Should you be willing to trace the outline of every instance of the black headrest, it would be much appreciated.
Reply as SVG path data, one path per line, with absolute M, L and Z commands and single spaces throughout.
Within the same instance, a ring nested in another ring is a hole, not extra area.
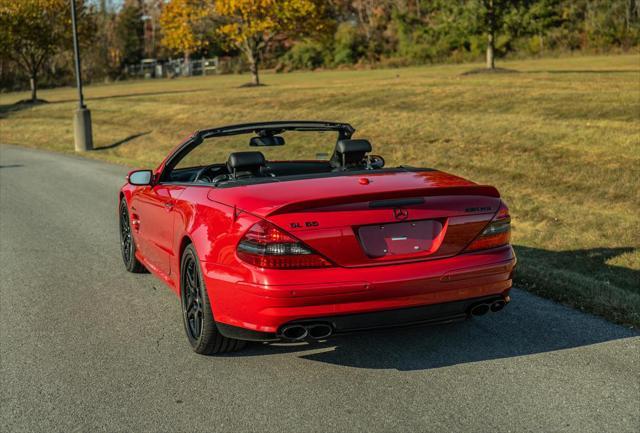
M 364 154 L 372 151 L 371 143 L 365 139 L 344 139 L 342 140 L 338 140 L 336 146 L 336 152 L 341 154 L 356 153 L 360 153 Z
M 362 163 L 365 157 L 366 153 L 371 152 L 372 148 L 371 144 L 368 140 L 362 139 L 345 139 L 337 141 L 334 153 L 330 161 L 332 166 L 337 169 L 345 169 L 349 167 L 358 166 Z
M 264 156 L 261 152 L 253 151 L 249 151 L 245 152 L 235 152 L 230 154 L 227 163 L 230 170 L 235 171 L 251 171 L 265 165 L 266 161 Z

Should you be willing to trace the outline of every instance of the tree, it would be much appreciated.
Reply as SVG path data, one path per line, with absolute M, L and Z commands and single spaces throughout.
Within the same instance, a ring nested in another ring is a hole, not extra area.
M 184 57 L 186 63 L 188 63 L 192 53 L 207 47 L 211 39 L 212 15 L 213 8 L 212 0 L 172 0 L 164 6 L 160 19 L 163 36 L 161 43 L 170 50 L 176 52 L 181 53 Z
M 499 20 L 501 17 L 502 5 L 499 0 L 483 0 L 483 4 L 486 10 L 485 26 L 488 38 L 487 40 L 486 61 L 486 68 L 495 69 L 495 39 L 498 28 Z
M 260 86 L 259 71 L 259 66 L 266 50 L 275 38 L 293 36 L 299 37 L 320 31 L 325 26 L 323 0 L 218 0 L 215 4 L 215 9 L 223 24 L 219 27 L 218 32 L 227 42 L 241 51 L 244 55 L 249 64 L 253 85 Z
M 144 24 L 142 20 L 143 12 L 140 4 L 136 1 L 129 1 L 124 4 L 117 18 L 115 28 L 115 32 L 121 61 L 128 64 L 137 63 L 142 59 L 144 48 Z
M 467 13 L 475 17 L 476 23 L 475 27 L 478 34 L 482 33 L 487 37 L 486 60 L 486 67 L 491 70 L 495 69 L 495 61 L 496 39 L 498 34 L 504 31 L 511 34 L 510 30 L 517 28 L 517 20 L 520 4 L 524 0 L 471 0 L 467 5 Z
M 70 11 L 69 0 L 0 0 L 0 42 L 6 55 L 20 66 L 29 76 L 32 102 L 37 101 L 37 78 L 45 63 L 54 55 L 70 43 L 71 37 Z
M 523 20 L 527 28 L 527 32 L 536 36 L 539 40 L 539 47 L 540 53 L 543 53 L 545 48 L 544 41 L 546 32 L 550 29 L 558 26 L 561 22 L 561 18 L 558 13 L 559 0 L 530 0 L 524 11 L 524 15 Z

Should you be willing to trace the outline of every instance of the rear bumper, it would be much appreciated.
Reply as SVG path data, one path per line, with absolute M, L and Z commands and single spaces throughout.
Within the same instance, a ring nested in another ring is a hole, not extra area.
M 214 264 L 204 263 L 204 276 L 209 298 L 213 300 L 213 312 L 221 332 L 225 335 L 248 340 L 273 341 L 282 325 L 307 320 L 330 322 L 336 333 L 433 321 L 438 322 L 464 319 L 470 305 L 481 299 L 506 297 L 512 285 L 512 274 L 516 261 L 512 248 L 507 246 L 481 252 L 459 255 L 451 258 L 395 265 L 360 268 L 336 268 L 290 271 L 266 271 L 257 278 L 239 278 L 228 269 L 220 269 Z
M 333 330 L 332 336 L 372 330 L 424 325 L 436 325 L 456 322 L 464 320 L 470 316 L 470 311 L 472 306 L 483 303 L 491 303 L 498 300 L 503 300 L 508 302 L 509 298 L 504 296 L 491 296 L 417 307 L 398 309 L 356 314 L 321 317 L 303 320 L 298 320 L 284 324 L 280 327 L 293 324 L 325 323 L 330 325 Z M 281 340 L 280 333 L 262 332 L 251 330 L 222 323 L 218 323 L 218 329 L 226 337 L 250 341 L 257 341 L 272 342 Z

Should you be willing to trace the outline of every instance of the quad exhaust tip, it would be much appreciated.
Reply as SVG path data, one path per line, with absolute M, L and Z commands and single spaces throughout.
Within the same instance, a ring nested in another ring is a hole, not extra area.
M 312 323 L 308 324 L 292 324 L 283 326 L 278 334 L 281 339 L 288 341 L 301 341 L 306 339 L 319 340 L 327 338 L 332 335 L 333 329 L 331 325 L 327 323 Z M 499 312 L 504 308 L 509 300 L 508 298 L 496 300 L 490 303 L 480 303 L 471 307 L 470 311 L 470 315 L 477 316 L 481 316 L 491 312 Z
M 319 340 L 329 337 L 333 332 L 333 328 L 329 324 L 323 323 L 313 323 L 311 324 L 293 324 L 284 326 L 280 331 L 279 335 L 283 340 L 292 341 L 301 341 L 307 339 Z
M 476 305 L 471 308 L 471 314 L 475 316 L 481 316 L 489 312 L 490 309 L 490 305 L 485 303 L 481 303 Z
M 500 300 L 497 300 L 490 303 L 482 303 L 474 305 L 470 310 L 470 314 L 474 316 L 481 316 L 489 312 L 489 311 L 494 312 L 498 312 L 502 310 L 506 305 L 509 300 L 508 298 Z
M 497 312 L 501 310 L 505 307 L 506 303 L 502 300 L 498 300 L 498 301 L 493 302 L 490 307 L 491 311 L 493 312 Z
M 299 341 L 305 339 L 308 335 L 308 329 L 301 325 L 288 325 L 283 327 L 281 331 L 281 335 L 284 339 L 292 341 Z
M 332 334 L 333 330 L 331 326 L 327 324 L 315 324 L 311 325 L 307 328 L 309 337 L 316 339 L 321 339 L 329 337 Z

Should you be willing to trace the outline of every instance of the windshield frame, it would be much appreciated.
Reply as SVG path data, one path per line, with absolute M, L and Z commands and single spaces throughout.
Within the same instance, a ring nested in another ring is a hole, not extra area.
M 319 121 L 276 121 L 274 122 L 262 122 L 232 125 L 215 128 L 206 129 L 197 131 L 183 143 L 174 150 L 166 160 L 159 178 L 159 182 L 169 181 L 171 173 L 178 163 L 207 139 L 219 137 L 246 134 L 250 133 L 261 134 L 278 134 L 285 131 L 304 131 L 315 132 L 334 131 L 338 133 L 337 140 L 350 139 L 356 130 L 350 124 L 346 123 Z

